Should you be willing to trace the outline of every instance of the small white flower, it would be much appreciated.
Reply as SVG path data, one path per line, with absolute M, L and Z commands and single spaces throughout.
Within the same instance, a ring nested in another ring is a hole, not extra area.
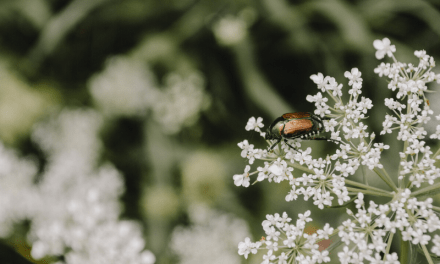
M 264 125 L 262 123 L 263 119 L 262 117 L 258 117 L 257 120 L 255 117 L 251 117 L 248 121 L 245 128 L 247 131 L 254 130 L 258 132 L 261 132 L 260 127 L 261 129 Z
M 248 140 L 245 140 L 237 144 L 242 150 L 241 155 L 243 158 L 247 157 L 247 156 L 249 152 L 253 152 L 254 145 L 253 144 L 249 144 Z
M 391 57 L 392 55 L 396 50 L 396 49 L 395 45 L 391 45 L 391 43 L 389 39 L 387 38 L 382 39 L 384 40 L 375 40 L 373 43 L 374 48 L 377 49 L 376 53 L 375 55 L 377 59 L 381 59 L 384 58 L 385 54 Z
M 325 87 L 326 81 L 322 73 L 318 73 L 317 75 L 313 75 L 310 77 L 313 82 L 318 85 L 318 89 L 320 89 L 324 91 Z
M 234 182 L 235 185 L 238 186 L 248 187 L 250 185 L 250 181 L 249 174 L 250 167 L 248 164 L 245 168 L 244 173 L 242 174 L 237 174 L 233 176 Z
M 357 68 L 353 68 L 351 71 L 351 72 L 346 71 L 344 74 L 344 76 L 350 80 L 349 82 L 349 86 L 357 85 L 362 84 L 363 79 L 361 77 L 361 73 Z
M 390 65 L 391 64 L 387 63 L 386 64 L 382 62 L 378 67 L 374 69 L 374 72 L 380 76 L 378 77 L 387 76 L 390 74 Z
M 244 255 L 244 256 L 247 260 L 249 253 L 256 254 L 259 246 L 258 244 L 254 243 L 251 242 L 249 237 L 246 237 L 244 242 L 240 242 L 238 246 L 239 250 L 238 251 L 239 255 Z

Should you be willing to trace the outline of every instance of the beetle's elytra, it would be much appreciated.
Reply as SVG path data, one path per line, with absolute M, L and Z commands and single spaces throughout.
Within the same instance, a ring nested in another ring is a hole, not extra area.
M 287 113 L 282 115 L 282 118 L 286 119 L 290 119 L 305 118 L 309 117 L 314 114 L 308 112 L 298 112 L 294 113 Z
M 287 142 L 288 139 L 293 139 L 300 138 L 304 140 L 319 140 L 336 141 L 329 138 L 321 137 L 315 137 L 320 133 L 325 131 L 323 120 L 328 120 L 331 118 L 325 117 L 321 117 L 309 112 L 297 112 L 295 113 L 286 113 L 274 120 L 267 130 L 265 138 L 269 140 L 275 139 L 277 141 L 269 148 L 269 152 L 278 144 L 283 140 L 287 145 L 296 150 L 296 149 Z
M 309 120 L 305 119 L 300 119 L 296 120 L 293 120 L 289 121 L 283 125 L 278 126 L 280 134 L 284 133 L 284 135 L 292 135 L 292 136 L 297 134 L 306 133 L 310 131 L 312 131 L 313 126 L 313 122 Z M 284 131 L 281 130 L 285 129 L 284 130 Z

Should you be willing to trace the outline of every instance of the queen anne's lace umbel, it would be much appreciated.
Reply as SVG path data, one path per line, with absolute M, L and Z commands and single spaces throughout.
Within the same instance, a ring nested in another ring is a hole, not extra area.
M 432 112 L 425 94 L 428 90 L 427 84 L 434 81 L 440 84 L 440 75 L 432 71 L 435 65 L 434 59 L 422 50 L 414 53 L 419 60 L 418 65 L 398 62 L 393 54 L 397 50 L 388 38 L 381 40 L 375 40 L 373 44 L 376 49 L 376 58 L 381 59 L 387 56 L 393 58 L 393 63 L 382 63 L 373 71 L 380 76 L 388 78 L 388 88 L 394 91 L 395 98 L 385 98 L 385 106 L 391 110 L 384 117 L 382 134 L 397 132 L 397 139 L 403 142 L 399 167 L 389 174 L 381 163 L 381 152 L 390 148 L 385 143 L 374 143 L 375 133 L 369 132 L 365 120 L 374 103 L 362 95 L 362 82 L 361 73 L 356 67 L 345 73 L 349 87 L 348 93 L 349 101 L 343 100 L 343 85 L 336 82 L 334 78 L 319 73 L 310 77 L 320 91 L 316 94 L 307 96 L 307 101 L 314 103 L 316 107 L 314 114 L 332 118 L 324 121 L 325 128 L 333 140 L 341 142 L 335 153 L 324 158 L 315 159 L 311 156 L 312 148 L 296 151 L 282 142 L 271 151 L 256 148 L 245 139 L 237 145 L 242 149 L 241 156 L 250 160 L 243 174 L 234 175 L 234 183 L 238 186 L 249 187 L 252 175 L 256 176 L 255 182 L 264 181 L 275 182 L 288 181 L 292 188 L 286 195 L 286 201 L 292 201 L 303 195 L 305 200 L 311 199 L 319 209 L 336 205 L 344 206 L 354 201 L 357 211 L 346 210 L 348 218 L 335 230 L 328 224 L 313 234 L 304 233 L 305 223 L 311 221 L 310 211 L 299 215 L 296 225 L 290 224 L 291 220 L 286 214 L 268 215 L 262 224 L 266 237 L 256 243 L 247 238 L 239 244 L 239 254 L 246 257 L 260 250 L 266 250 L 262 263 L 321 263 L 330 261 L 328 249 L 337 250 L 340 263 L 400 263 L 396 252 L 391 252 L 392 238 L 401 237 L 401 244 L 412 245 L 423 253 L 428 263 L 434 263 L 432 259 L 434 255 L 440 256 L 440 236 L 432 234 L 440 228 L 439 207 L 433 206 L 433 199 L 425 197 L 439 192 L 440 184 L 436 181 L 440 174 L 440 169 L 435 166 L 436 159 L 440 159 L 440 149 L 433 152 L 426 142 L 426 138 L 440 139 L 440 124 L 430 136 L 423 125 L 431 121 Z M 385 189 L 369 186 L 365 174 L 362 182 L 348 180 L 363 166 L 375 172 L 389 187 Z M 262 118 L 251 117 L 246 126 L 246 130 L 254 130 L 264 137 Z M 319 248 L 319 243 L 338 235 L 341 247 Z M 301 139 L 295 139 L 288 143 L 294 147 L 301 148 Z M 388 202 L 379 204 L 374 201 L 377 196 L 386 197 Z M 303 171 L 302 177 L 295 177 L 291 174 L 294 169 Z M 400 253 L 401 261 L 408 262 L 408 252 Z M 252 171 L 251 166 L 258 160 L 265 160 Z M 368 195 L 371 199 L 367 206 L 364 202 L 364 195 Z

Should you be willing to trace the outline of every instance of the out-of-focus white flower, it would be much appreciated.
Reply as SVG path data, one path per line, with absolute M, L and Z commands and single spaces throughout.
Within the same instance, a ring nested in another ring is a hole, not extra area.
M 154 263 L 154 256 L 148 251 L 144 251 L 144 243 L 141 230 L 135 222 L 117 220 L 121 211 L 119 199 L 124 189 L 122 176 L 112 165 L 106 164 L 96 169 L 97 159 L 101 144 L 98 135 L 101 123 L 99 115 L 89 110 L 66 110 L 47 122 L 36 126 L 33 138 L 48 154 L 48 162 L 37 188 L 38 197 L 31 220 L 31 228 L 28 236 L 32 246 L 31 254 L 36 259 L 52 255 L 64 255 L 67 264 L 85 263 L 132 263 L 147 264 Z
M 36 165 L 30 160 L 18 157 L 14 151 L 7 149 L 4 145 L 0 143 L 0 237 L 6 237 L 12 232 L 13 224 L 19 221 L 30 218 L 33 214 L 33 213 L 37 199 L 35 187 L 33 183 L 37 170 Z
M 165 82 L 165 87 L 158 96 L 153 105 L 153 112 L 155 119 L 161 126 L 163 131 L 168 134 L 175 134 L 185 127 L 193 124 L 198 120 L 200 112 L 206 109 L 210 104 L 210 97 L 204 92 L 204 80 L 201 74 L 193 71 L 189 76 L 185 77 L 175 73 L 173 73 L 167 76 Z
M 79 174 L 61 173 L 63 170 L 57 170 L 58 174 L 45 174 L 39 187 L 40 202 L 39 207 L 32 220 L 30 235 L 30 240 L 37 246 L 32 249 L 32 254 L 35 258 L 39 258 L 49 255 L 63 255 L 67 248 L 71 248 L 75 251 L 87 246 L 88 240 L 88 236 L 99 226 L 105 223 L 117 221 L 121 209 L 118 199 L 123 190 L 123 180 L 117 171 L 112 167 L 108 165 L 101 168 L 95 173 L 90 172 L 86 174 L 83 172 Z M 64 169 L 70 170 L 69 166 Z
M 113 264 L 125 263 L 142 264 L 153 264 L 155 261 L 155 256 L 148 250 L 143 251 L 145 244 L 139 224 L 133 221 L 116 221 L 114 222 L 107 222 L 98 226 L 89 232 L 85 238 L 88 241 L 84 241 L 80 248 L 70 251 L 65 255 L 66 263 L 73 264 L 81 264 L 85 263 L 96 264 L 106 263 Z
M 52 159 L 62 159 L 67 155 L 81 159 L 85 162 L 93 165 L 101 149 L 102 144 L 98 138 L 98 131 L 102 124 L 102 117 L 95 111 L 88 109 L 78 109 L 74 110 L 68 109 L 63 109 L 58 115 L 54 116 L 46 122 L 36 124 L 32 133 L 32 139 L 37 142 L 44 152 Z
M 154 76 L 145 63 L 128 57 L 116 56 L 107 60 L 104 70 L 90 79 L 88 84 L 90 92 L 97 105 L 101 108 L 104 113 L 109 115 L 124 116 L 132 116 L 141 115 L 145 113 L 157 99 L 157 95 L 158 91 L 156 87 Z
M 247 25 L 245 20 L 239 17 L 231 16 L 233 15 L 229 15 L 224 17 L 215 23 L 213 27 L 213 31 L 216 38 L 219 43 L 226 46 L 236 44 L 242 41 L 247 35 Z
M 190 218 L 193 224 L 189 227 L 178 227 L 174 229 L 172 236 L 170 245 L 173 251 L 178 255 L 180 264 L 209 263 L 214 264 L 221 264 L 225 263 L 232 264 L 242 263 L 240 257 L 236 254 L 237 250 L 236 248 L 242 237 L 250 236 L 246 222 L 243 220 L 228 214 L 224 214 L 202 206 L 193 206 L 189 211 Z

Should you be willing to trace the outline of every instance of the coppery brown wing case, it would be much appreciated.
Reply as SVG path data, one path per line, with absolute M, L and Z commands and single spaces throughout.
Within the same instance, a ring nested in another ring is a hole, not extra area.
M 311 116 L 311 113 L 309 112 L 297 112 L 295 113 L 287 113 L 282 115 L 283 118 L 286 119 L 293 119 L 302 118 L 306 118 Z

